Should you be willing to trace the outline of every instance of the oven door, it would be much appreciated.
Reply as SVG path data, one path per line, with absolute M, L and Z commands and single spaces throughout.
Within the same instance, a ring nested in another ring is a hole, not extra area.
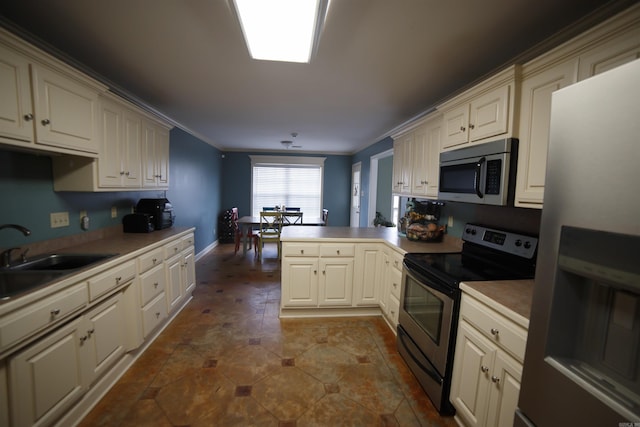
M 458 297 L 459 290 L 450 288 L 424 276 L 413 270 L 404 263 L 399 316 L 399 323 L 415 343 L 418 348 L 435 368 L 440 376 L 445 376 L 449 352 L 452 329 L 456 314 L 456 301 Z

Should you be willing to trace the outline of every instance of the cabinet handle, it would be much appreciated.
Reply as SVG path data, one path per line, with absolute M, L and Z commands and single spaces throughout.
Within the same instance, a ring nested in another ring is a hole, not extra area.
M 154 288 L 154 289 L 158 287 L 160 285 L 158 284 L 160 283 L 156 282 L 153 284 Z
M 304 254 L 304 250 L 302 248 L 300 251 L 301 254 Z
M 461 126 L 460 129 L 463 133 L 466 129 L 465 127 Z
M 489 370 L 490 369 L 486 366 L 482 365 L 481 367 L 481 371 L 484 373 L 487 373 Z
M 336 251 L 339 256 L 340 254 L 340 250 L 338 250 Z
M 314 274 L 317 274 L 317 270 L 314 270 Z
M 491 376 L 491 381 L 497 384 L 500 382 L 500 378 L 499 378 L 495 376 Z
M 45 126 L 50 124 L 50 120 L 48 119 L 43 119 L 41 122 L 42 125 Z
M 25 114 L 23 118 L 24 118 L 25 121 L 29 121 L 33 120 L 34 117 L 32 113 L 27 113 L 29 114 Z
M 120 171 L 120 174 L 121 176 L 124 175 L 125 172 L 124 171 Z
M 54 310 L 50 310 L 52 311 L 50 312 L 52 316 L 56 316 L 60 314 L 60 309 L 52 309 Z
M 128 171 L 124 174 L 128 176 L 130 175 L 130 172 Z
M 394 282 L 393 285 L 394 288 L 397 288 L 398 284 Z
M 80 341 L 81 345 L 89 338 L 86 336 L 82 336 L 81 338 L 80 336 Z
M 156 264 L 157 262 L 157 258 L 153 258 L 152 261 L 153 264 Z
M 326 275 L 326 270 L 323 270 L 322 273 L 324 275 Z
M 115 278 L 116 285 L 120 284 L 120 282 L 122 279 L 122 277 L 120 276 Z
M 156 312 L 155 314 L 157 319 L 159 318 L 160 314 L 160 312 Z
M 469 124 L 469 128 L 472 130 L 473 130 L 475 126 L 473 124 Z
M 91 336 L 95 331 L 94 327 L 93 329 L 87 331 L 88 337 L 90 338 Z
M 495 336 L 499 334 L 499 330 L 495 328 L 491 328 L 490 331 L 491 334 Z

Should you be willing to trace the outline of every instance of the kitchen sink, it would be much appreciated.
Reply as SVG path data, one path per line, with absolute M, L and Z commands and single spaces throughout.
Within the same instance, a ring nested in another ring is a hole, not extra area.
M 48 284 L 76 271 L 115 256 L 115 254 L 47 254 L 34 259 L 5 268 L 0 269 L 0 300 L 7 300 L 15 296 Z
M 51 254 L 8 267 L 12 271 L 38 271 L 47 270 L 54 271 L 79 269 L 104 260 L 114 256 L 114 254 Z

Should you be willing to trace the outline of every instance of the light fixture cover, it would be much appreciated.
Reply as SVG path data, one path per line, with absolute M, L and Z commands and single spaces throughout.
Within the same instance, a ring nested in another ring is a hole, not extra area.
M 315 38 L 319 35 L 326 10 L 326 0 L 233 0 L 251 57 L 255 59 L 304 63 L 309 63 L 314 46 Z

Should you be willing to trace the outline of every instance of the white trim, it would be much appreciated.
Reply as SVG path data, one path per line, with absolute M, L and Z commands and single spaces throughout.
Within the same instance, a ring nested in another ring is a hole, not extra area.
M 219 242 L 219 240 L 215 240 L 214 242 L 209 245 L 197 254 L 195 260 L 196 262 L 213 250 L 214 248 L 218 246 Z
M 393 148 L 385 151 L 371 156 L 370 159 L 369 194 L 367 227 L 373 227 L 373 222 L 375 218 L 375 209 L 377 198 L 377 188 L 378 166 L 379 159 L 393 156 L 394 152 Z
M 252 167 L 258 164 L 279 164 L 284 165 L 299 164 L 316 165 L 323 166 L 326 159 L 326 157 L 315 157 L 293 156 L 280 156 L 258 155 L 249 155 L 251 162 Z

